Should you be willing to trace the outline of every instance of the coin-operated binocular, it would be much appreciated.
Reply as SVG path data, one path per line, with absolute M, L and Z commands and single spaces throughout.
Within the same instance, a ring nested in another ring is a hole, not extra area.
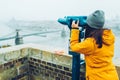
M 82 28 L 78 30 L 80 30 L 79 39 L 80 42 L 83 37 L 84 39 L 84 33 L 85 29 L 84 31 L 86 25 L 88 24 L 86 22 L 87 16 L 65 16 L 64 18 L 60 18 L 59 17 L 58 22 L 64 25 L 68 25 L 68 27 L 70 30 L 71 32 L 72 26 L 71 28 L 72 21 L 76 21 L 75 22 L 79 21 L 79 25 L 78 23 L 79 28 Z M 70 50 L 69 51 L 68 53 L 73 56 L 72 61 L 72 80 L 80 80 L 80 76 L 81 72 L 80 71 L 80 67 L 83 65 L 85 65 L 85 61 L 83 59 L 82 61 L 80 57 L 82 56 L 78 53 L 74 52 Z
M 85 27 L 87 23 L 86 22 L 87 16 L 65 16 L 64 18 L 60 18 L 59 17 L 58 22 L 64 25 L 68 25 L 68 26 L 71 31 L 71 27 L 72 21 L 78 21 L 79 19 L 79 25 L 77 26 L 84 28 Z

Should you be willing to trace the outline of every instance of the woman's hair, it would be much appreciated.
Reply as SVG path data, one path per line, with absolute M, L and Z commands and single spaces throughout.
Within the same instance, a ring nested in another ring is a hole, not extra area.
M 101 48 L 102 46 L 102 40 L 103 30 L 105 29 L 98 29 L 92 28 L 88 25 L 87 24 L 85 34 L 85 38 L 92 37 L 96 40 L 96 44 L 98 44 L 98 48 Z

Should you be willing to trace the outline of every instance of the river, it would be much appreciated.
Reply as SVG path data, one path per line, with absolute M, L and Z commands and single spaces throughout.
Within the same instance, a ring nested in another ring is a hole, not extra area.
M 69 36 L 67 33 L 68 36 L 64 37 L 61 37 L 61 32 L 57 32 L 53 33 L 48 33 L 40 35 L 37 35 L 25 37 L 23 39 L 24 43 L 35 43 L 37 44 L 49 46 L 52 45 L 52 47 L 63 49 L 67 54 L 68 50 L 69 40 Z M 0 24 L 0 29 L 1 27 L 0 32 L 0 38 L 4 38 L 4 36 L 15 36 L 16 34 L 15 30 L 19 27 L 16 27 L 9 27 L 8 25 L 1 23 Z M 115 62 L 117 61 L 115 60 L 120 60 L 120 50 L 119 52 L 120 48 L 120 36 L 119 31 L 116 30 L 118 29 L 114 29 L 113 32 L 114 32 L 116 37 L 115 46 L 115 54 L 113 60 Z M 18 28 L 21 29 L 20 34 L 20 35 L 23 34 L 39 32 L 38 26 L 37 28 L 35 27 L 20 27 Z M 0 41 L 0 45 L 9 45 L 7 44 L 11 45 L 15 45 L 15 39 L 9 39 L 11 40 Z M 59 27 L 62 31 L 62 27 L 61 29 L 58 25 L 56 26 L 58 30 Z M 116 62 L 120 64 L 120 61 L 118 61 Z M 65 30 L 68 30 L 66 26 Z M 55 27 L 55 24 L 54 25 Z

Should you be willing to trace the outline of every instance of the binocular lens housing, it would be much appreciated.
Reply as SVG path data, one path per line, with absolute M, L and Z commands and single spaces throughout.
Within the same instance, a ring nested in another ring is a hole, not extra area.
M 72 22 L 73 21 L 77 22 L 79 19 L 79 24 L 78 25 L 79 27 L 83 27 L 87 25 L 86 21 L 87 17 L 88 16 L 65 16 L 64 18 L 60 18 L 59 17 L 58 22 L 64 25 L 68 25 L 68 26 L 71 30 L 71 26 Z

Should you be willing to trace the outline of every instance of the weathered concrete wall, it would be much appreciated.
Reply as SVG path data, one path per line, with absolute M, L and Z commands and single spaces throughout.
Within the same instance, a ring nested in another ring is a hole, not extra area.
M 51 52 L 41 50 L 35 49 L 30 49 L 32 50 L 28 53 L 32 54 L 29 56 L 29 71 L 30 79 L 35 80 L 72 80 L 72 57 L 67 55 L 58 55 Z M 83 70 L 83 74 L 81 78 L 84 78 L 85 77 L 84 70 Z M 86 67 L 84 65 L 84 68 L 83 69 Z
M 116 66 L 117 72 L 118 72 L 119 80 L 120 80 L 120 66 Z
M 54 54 L 54 51 L 53 51 L 49 49 L 43 49 L 42 47 L 35 45 L 19 45 L 21 46 L 9 47 L 11 48 L 0 49 L 0 80 L 71 80 L 72 78 L 72 56 L 68 55 L 62 55 Z M 85 65 L 83 65 L 81 71 L 82 73 L 80 78 L 83 78 L 80 80 L 84 80 L 85 76 Z M 120 76 L 120 67 L 118 66 L 117 67 L 118 73 Z
M 72 57 L 69 55 L 60 55 L 54 54 L 54 52 L 47 50 L 48 51 L 41 49 L 33 48 L 25 46 L 16 46 L 18 47 L 8 48 L 0 49 L 0 80 L 71 80 L 72 78 L 72 74 L 71 70 L 72 64 Z M 82 76 L 84 79 L 84 71 Z M 85 70 L 81 70 L 83 71 Z
M 114 63 L 116 67 L 117 72 L 119 77 L 119 80 L 120 80 L 120 58 L 116 58 L 114 61 Z
M 5 51 L 1 52 L 0 53 L 0 80 L 28 80 L 29 75 L 28 74 L 29 70 L 28 66 L 29 68 L 28 61 L 28 56 L 24 54 L 26 53 L 21 52 L 24 51 L 22 50 L 24 49 L 19 49 L 19 50 L 4 52 Z M 28 52 L 27 53 L 28 55 Z

